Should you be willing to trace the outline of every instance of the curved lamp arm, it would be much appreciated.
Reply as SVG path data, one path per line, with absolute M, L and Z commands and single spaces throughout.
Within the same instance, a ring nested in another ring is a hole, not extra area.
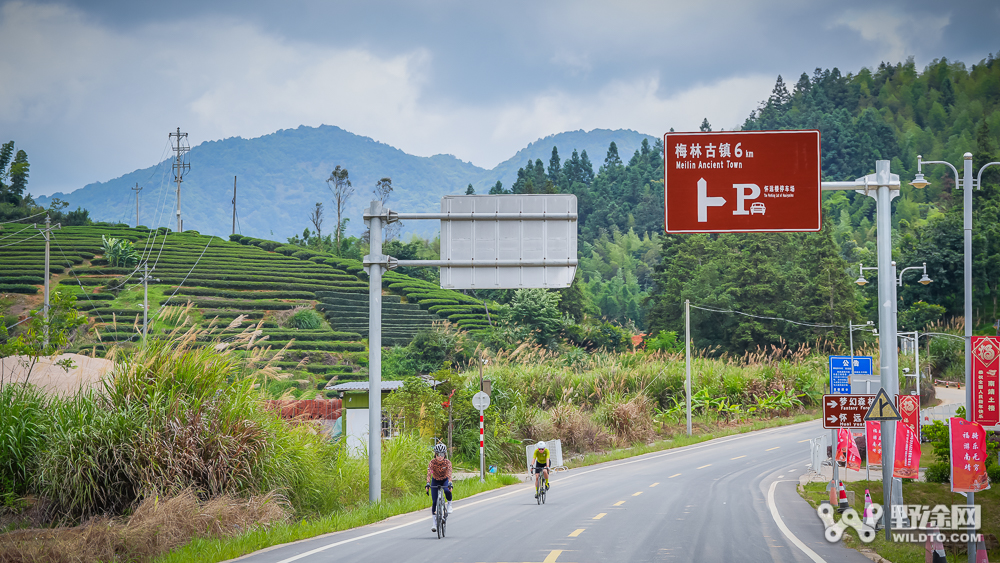
M 1000 165 L 1000 162 L 990 162 L 981 167 L 977 175 L 977 180 L 976 186 L 980 189 L 982 189 L 981 178 L 984 170 L 990 166 L 995 165 Z
M 956 187 L 959 187 L 961 184 L 958 171 L 952 164 L 946 161 L 922 161 L 922 156 L 918 154 L 918 174 L 921 174 L 923 164 L 944 164 L 948 166 L 953 172 L 955 176 L 956 183 Z

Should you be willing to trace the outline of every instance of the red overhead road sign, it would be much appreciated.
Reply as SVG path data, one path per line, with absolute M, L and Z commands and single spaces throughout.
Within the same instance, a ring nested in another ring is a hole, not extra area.
M 876 395 L 872 394 L 858 395 L 848 395 L 835 394 L 823 396 L 823 427 L 827 429 L 848 428 L 865 429 L 864 417 L 874 401 Z
M 818 231 L 821 227 L 820 132 L 798 131 L 667 133 L 664 138 L 664 154 L 665 230 L 672 233 L 695 232 L 749 232 Z

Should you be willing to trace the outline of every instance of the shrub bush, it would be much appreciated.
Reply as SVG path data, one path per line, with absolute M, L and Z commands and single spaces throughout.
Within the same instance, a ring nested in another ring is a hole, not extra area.
M 322 327 L 323 323 L 321 318 L 314 309 L 304 309 L 297 312 L 289 318 L 287 323 L 290 327 L 298 329 L 314 330 Z
M 284 245 L 281 243 L 274 241 L 263 240 L 259 244 L 255 245 L 266 251 L 273 251 L 277 248 Z
M 291 255 L 294 258 L 302 260 L 308 260 L 313 257 L 318 255 L 318 253 L 308 250 L 299 250 Z
M 233 242 L 240 242 L 243 237 L 244 239 L 243 235 L 234 233 L 229 236 L 229 240 Z
M 928 482 L 941 483 L 950 483 L 950 465 L 946 462 L 936 462 L 929 465 L 925 473 L 925 478 Z
M 38 292 L 38 288 L 32 285 L 20 284 L 0 284 L 0 293 L 36 294 Z

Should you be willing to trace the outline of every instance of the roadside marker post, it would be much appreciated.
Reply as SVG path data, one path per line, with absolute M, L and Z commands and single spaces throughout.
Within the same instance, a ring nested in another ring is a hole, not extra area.
M 484 439 L 484 411 L 490 406 L 490 397 L 484 392 L 480 391 L 475 394 L 472 399 L 473 406 L 479 411 L 480 457 L 480 471 L 481 475 L 480 482 L 484 482 L 485 472 Z

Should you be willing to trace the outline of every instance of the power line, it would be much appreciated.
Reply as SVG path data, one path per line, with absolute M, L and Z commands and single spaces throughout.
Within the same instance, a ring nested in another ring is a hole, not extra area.
M 0 225 L 6 224 L 15 223 L 43 215 L 48 211 L 44 211 L 27 217 L 16 219 L 10 221 L 0 222 Z
M 691 308 L 720 313 L 730 313 L 758 319 L 773 320 L 781 321 L 803 326 L 817 328 L 848 328 L 844 325 L 807 323 L 776 317 L 754 315 L 733 310 L 726 310 L 697 306 L 692 303 Z
M 12 243 L 0 246 L 0 248 L 6 248 L 11 246 L 15 246 L 24 242 L 32 239 L 42 235 L 42 233 L 37 233 L 33 235 L 25 238 L 24 238 Z

